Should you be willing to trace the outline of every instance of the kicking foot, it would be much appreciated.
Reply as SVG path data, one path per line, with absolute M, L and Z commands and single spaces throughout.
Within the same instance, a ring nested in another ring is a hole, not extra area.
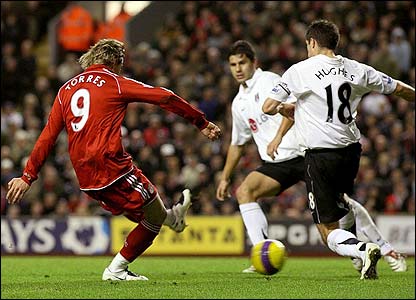
M 126 269 L 120 272 L 112 272 L 107 268 L 103 271 L 102 280 L 111 280 L 118 281 L 127 280 L 125 281 L 138 280 L 146 281 L 149 279 L 148 278 L 142 275 L 138 275 L 130 271 L 126 268 Z
M 376 267 L 378 261 L 381 257 L 380 248 L 377 244 L 371 243 L 366 243 L 365 253 L 365 257 L 363 261 L 363 266 L 361 272 L 361 278 L 359 279 L 377 279 L 378 277 Z
M 192 202 L 192 197 L 191 193 L 189 189 L 185 189 L 182 193 L 182 195 L 178 203 L 174 205 L 172 209 L 173 213 L 176 218 L 175 222 L 174 223 L 170 228 L 177 232 L 181 232 L 186 228 L 184 227 L 188 226 L 185 221 L 185 217 L 190 206 L 191 206 Z

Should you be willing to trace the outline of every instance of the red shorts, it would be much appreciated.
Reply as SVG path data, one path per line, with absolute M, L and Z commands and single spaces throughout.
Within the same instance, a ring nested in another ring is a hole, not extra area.
M 125 175 L 109 186 L 101 190 L 95 190 L 85 191 L 89 196 L 98 201 L 103 208 L 109 211 L 114 215 L 119 215 L 124 214 L 126 217 L 135 222 L 139 222 L 143 217 L 143 207 L 150 203 L 157 196 L 157 189 L 147 178 L 138 167 L 134 166 L 132 171 Z

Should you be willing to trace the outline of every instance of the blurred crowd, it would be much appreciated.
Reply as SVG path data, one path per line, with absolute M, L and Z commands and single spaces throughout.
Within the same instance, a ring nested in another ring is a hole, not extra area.
M 156 186 L 168 208 L 178 199 L 183 188 L 189 187 L 199 198 L 191 207 L 193 215 L 231 215 L 239 212 L 234 192 L 246 175 L 261 163 L 254 144 L 249 144 L 234 174 L 230 199 L 221 203 L 215 196 L 217 182 L 224 164 L 231 133 L 231 101 L 239 89 L 228 69 L 227 52 L 232 43 L 239 39 L 247 39 L 255 46 L 261 68 L 281 74 L 294 63 L 306 58 L 304 32 L 309 23 L 318 18 L 328 18 L 340 26 L 341 40 L 337 53 L 370 65 L 415 87 L 415 9 L 412 1 L 205 1 L 183 1 L 183 7 L 179 13 L 166 16 L 151 41 L 129 46 L 124 72 L 128 76 L 151 85 L 169 88 L 206 113 L 207 117 L 221 127 L 223 134 L 219 141 L 211 142 L 202 136 L 197 129 L 176 115 L 147 104 L 130 104 L 122 130 L 123 144 L 136 163 Z M 60 86 L 69 78 L 81 71 L 77 63 L 77 54 L 69 52 L 57 65 L 50 65 L 44 73 L 38 71 L 39 57 L 34 55 L 34 48 L 46 34 L 47 21 L 64 8 L 66 3 L 57 1 L 59 7 L 40 1 L 21 1 L 17 8 L 8 1 L 2 1 L 1 36 L 2 51 L 1 90 L 1 214 L 14 218 L 24 214 L 31 217 L 106 214 L 97 203 L 81 192 L 68 155 L 65 131 L 61 134 L 39 177 L 21 204 L 11 206 L 6 203 L 7 182 L 13 177 L 20 176 L 28 156 L 47 119 L 51 105 Z M 396 214 L 400 213 L 415 214 L 415 117 L 414 104 L 387 95 L 369 94 L 362 101 L 357 120 L 362 136 L 363 153 L 354 198 L 366 206 L 370 213 Z M 270 219 L 285 216 L 310 218 L 306 198 L 306 190 L 302 181 L 278 196 L 261 199 L 261 204 Z

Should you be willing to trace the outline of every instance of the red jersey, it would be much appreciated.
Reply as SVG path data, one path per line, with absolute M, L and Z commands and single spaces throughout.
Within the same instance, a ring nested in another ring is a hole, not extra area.
M 51 151 L 60 132 L 65 128 L 68 135 L 68 151 L 80 185 L 81 190 L 95 190 L 105 188 L 130 171 L 133 167 L 132 157 L 123 148 L 121 140 L 121 127 L 129 102 L 142 102 L 154 104 L 181 116 L 189 121 L 200 129 L 204 128 L 209 124 L 202 112 L 168 89 L 152 86 L 115 74 L 103 65 L 93 65 L 80 74 L 67 81 L 59 90 L 52 107 L 48 121 L 37 141 L 27 163 L 22 179 L 30 184 L 35 180 L 48 155 Z

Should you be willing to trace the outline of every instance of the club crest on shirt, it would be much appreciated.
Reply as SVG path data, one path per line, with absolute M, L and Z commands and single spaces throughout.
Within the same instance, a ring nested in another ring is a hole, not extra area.
M 255 95 L 255 102 L 259 102 L 259 95 L 257 92 Z
M 272 89 L 272 93 L 273 93 L 278 96 L 281 91 L 284 91 L 287 95 L 291 95 L 289 94 L 291 93 L 286 83 L 282 82 L 280 83 L 279 83 Z
M 248 120 L 250 128 L 253 132 L 257 132 L 258 131 L 258 127 L 256 121 L 250 118 Z

